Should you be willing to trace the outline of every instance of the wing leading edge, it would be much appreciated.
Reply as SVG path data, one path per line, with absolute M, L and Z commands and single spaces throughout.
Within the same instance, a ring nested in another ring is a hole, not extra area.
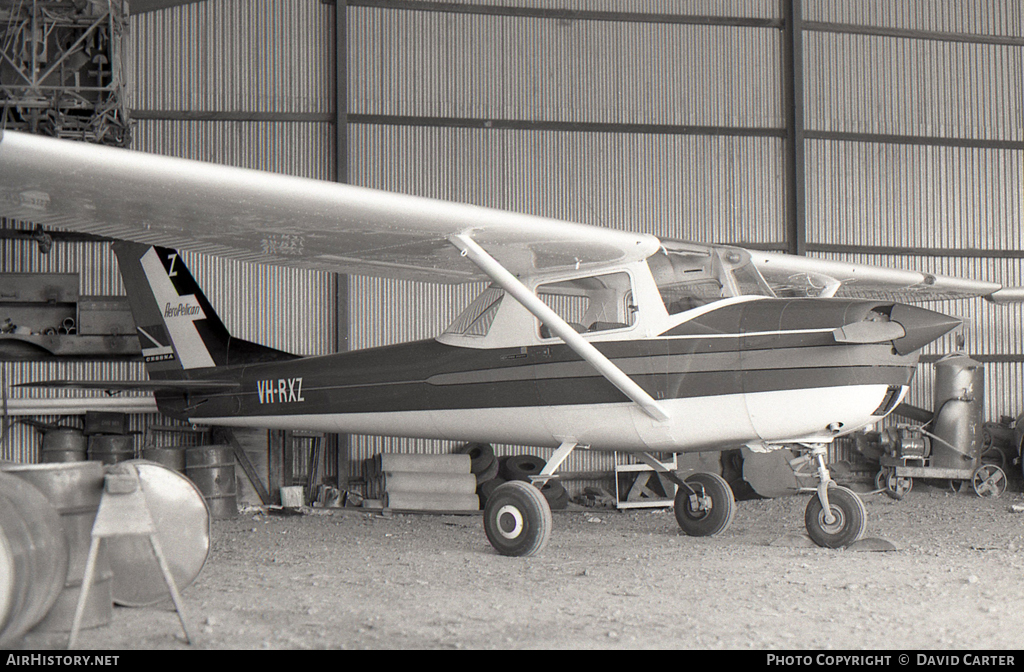
M 60 228 L 249 261 L 320 270 L 442 282 L 482 281 L 487 277 L 449 242 L 449 237 L 468 232 L 511 272 L 522 275 L 563 269 L 595 267 L 644 259 L 658 249 L 659 242 L 652 236 L 383 191 L 0 130 L 0 215 Z
M 1024 288 L 1004 287 L 998 283 L 877 266 L 759 251 L 749 251 L 752 262 L 772 289 L 780 296 L 813 296 L 893 300 L 907 303 L 970 298 L 981 296 L 994 303 L 1010 303 L 1024 300 Z

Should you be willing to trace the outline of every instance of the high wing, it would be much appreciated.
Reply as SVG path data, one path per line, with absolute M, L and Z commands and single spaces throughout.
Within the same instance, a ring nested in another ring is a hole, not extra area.
M 1006 303 L 1024 300 L 1024 288 L 1005 288 L 998 283 L 862 264 L 751 250 L 751 261 L 777 296 L 812 296 L 894 300 L 908 303 L 912 302 L 957 299 L 981 296 L 995 303 Z
M 463 282 L 489 279 L 480 266 L 465 258 L 465 248 L 455 240 L 467 235 L 512 274 L 521 277 L 563 270 L 597 268 L 644 259 L 657 251 L 662 243 L 654 236 L 352 186 L 0 130 L 0 215 L 49 226 L 248 261 L 325 271 L 442 282 Z M 920 301 L 983 296 L 996 303 L 1024 300 L 1024 290 L 987 282 L 843 262 L 748 250 L 752 262 L 778 296 L 830 296 L 908 301 Z M 708 250 L 717 246 L 684 244 L 687 248 Z
M 468 232 L 511 272 L 519 275 L 632 261 L 645 258 L 658 249 L 658 240 L 652 236 L 364 188 L 0 130 L 0 215 L 44 225 L 243 260 L 319 270 L 443 282 L 461 282 L 487 279 L 448 239 Z

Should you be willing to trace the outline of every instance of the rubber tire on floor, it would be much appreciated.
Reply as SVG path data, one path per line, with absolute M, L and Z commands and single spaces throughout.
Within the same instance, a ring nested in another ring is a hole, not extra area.
M 833 486 L 828 488 L 828 497 L 831 510 L 838 519 L 833 525 L 827 525 L 824 521 L 824 510 L 817 495 L 811 496 L 805 511 L 805 524 L 808 535 L 818 546 L 829 548 L 845 548 L 859 539 L 864 532 L 866 521 L 866 512 L 863 502 L 853 491 L 841 486 Z
M 456 453 L 469 455 L 471 459 L 471 473 L 479 475 L 485 471 L 496 458 L 491 444 L 485 443 L 467 443 L 455 449 Z M 480 480 L 490 480 L 488 479 L 477 479 Z
M 689 536 L 701 537 L 718 535 L 725 531 L 731 523 L 735 512 L 735 500 L 729 484 L 720 476 L 710 473 L 696 473 L 684 479 L 687 484 L 691 484 L 700 496 L 702 485 L 704 493 L 712 499 L 710 511 L 692 511 L 690 503 L 690 493 L 681 487 L 677 489 L 674 505 L 675 516 L 680 529 Z
M 472 472 L 476 475 L 478 484 L 497 478 L 499 473 L 499 462 L 497 457 L 492 456 L 490 462 L 479 472 Z
M 502 555 L 519 557 L 530 556 L 540 552 L 548 542 L 552 527 L 552 515 L 547 501 L 538 489 L 531 484 L 520 481 L 509 481 L 496 488 L 489 499 L 484 512 L 484 525 L 486 536 L 493 547 Z
M 546 464 L 544 459 L 531 455 L 526 454 L 511 456 L 502 461 L 499 474 L 508 481 L 530 481 L 529 476 L 539 474 Z
M 496 477 L 479 483 L 477 490 L 478 497 L 480 498 L 480 504 L 485 507 L 495 489 L 506 482 L 505 480 L 499 477 Z
M 568 504 L 569 498 L 569 494 L 563 485 L 555 480 L 550 480 L 540 488 L 541 492 L 547 500 L 552 510 L 564 510 Z
M 722 452 L 720 459 L 722 467 L 722 477 L 729 485 L 735 501 L 763 499 L 743 477 L 743 466 L 744 458 L 741 450 L 734 449 Z

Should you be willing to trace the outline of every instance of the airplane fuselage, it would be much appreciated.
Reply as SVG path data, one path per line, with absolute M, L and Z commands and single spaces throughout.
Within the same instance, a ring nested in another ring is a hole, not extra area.
M 653 420 L 562 342 L 487 349 L 460 347 L 430 340 L 296 360 L 216 368 L 216 377 L 239 379 L 241 389 L 210 394 L 159 394 L 162 411 L 196 423 L 414 437 L 549 446 L 570 439 L 599 450 L 693 451 L 794 440 L 826 441 L 879 420 L 897 404 L 914 374 L 918 356 L 897 354 L 892 343 L 837 343 L 833 330 L 864 318 L 883 303 L 872 301 L 803 298 L 725 303 L 652 338 L 598 341 L 593 344 L 669 412 L 669 421 Z M 191 377 L 202 378 L 205 370 L 196 370 Z

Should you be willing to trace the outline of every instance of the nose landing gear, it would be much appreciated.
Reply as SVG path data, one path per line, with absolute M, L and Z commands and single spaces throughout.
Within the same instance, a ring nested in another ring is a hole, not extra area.
M 843 548 L 859 540 L 864 531 L 866 522 L 866 510 L 858 495 L 849 489 L 838 485 L 832 480 L 825 464 L 826 447 L 820 444 L 807 446 L 809 453 L 816 463 L 819 483 L 805 510 L 805 524 L 808 535 L 817 545 L 828 548 Z

